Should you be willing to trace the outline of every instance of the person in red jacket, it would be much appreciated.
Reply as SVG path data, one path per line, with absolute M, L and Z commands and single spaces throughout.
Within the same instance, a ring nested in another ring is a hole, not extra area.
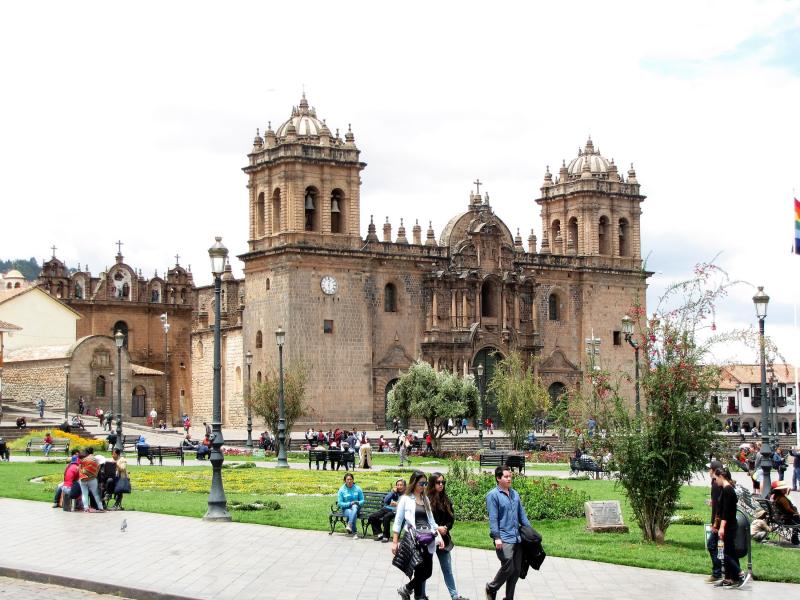
M 64 504 L 71 499 L 70 492 L 73 485 L 78 479 L 79 475 L 78 458 L 78 451 L 74 450 L 72 455 L 71 460 L 65 470 L 62 482 L 58 484 L 55 492 L 54 499 L 53 508 L 58 508 L 60 498 Z
M 426 453 L 427 453 L 433 454 L 432 437 L 430 433 L 430 432 L 427 432 L 425 436 L 426 446 Z

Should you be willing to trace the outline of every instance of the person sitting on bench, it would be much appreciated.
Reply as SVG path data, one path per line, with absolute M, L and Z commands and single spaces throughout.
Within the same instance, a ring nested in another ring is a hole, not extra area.
M 67 504 L 72 500 L 71 491 L 74 484 L 78 481 L 79 475 L 79 465 L 78 467 L 79 453 L 78 449 L 73 451 L 70 461 L 65 470 L 62 482 L 57 485 L 53 501 L 53 508 L 59 508 L 59 499 L 63 505 Z
M 387 543 L 390 541 L 390 528 L 393 520 L 396 514 L 396 507 L 399 500 L 406 490 L 406 482 L 403 478 L 396 480 L 394 488 L 384 497 L 382 508 L 368 516 L 368 521 L 371 526 L 375 540 Z
M 772 496 L 777 513 L 786 525 L 794 526 L 792 530 L 791 541 L 792 545 L 800 545 L 800 516 L 797 509 L 788 497 L 788 493 L 792 486 L 787 481 L 778 480 L 771 483 Z
M 136 443 L 137 456 L 142 457 L 147 457 L 149 460 L 151 465 L 153 465 L 153 458 L 150 452 L 150 446 L 146 441 L 144 435 L 140 435 Z
M 210 441 L 207 434 L 201 443 L 197 447 L 196 456 L 198 460 L 202 460 L 210 457 Z

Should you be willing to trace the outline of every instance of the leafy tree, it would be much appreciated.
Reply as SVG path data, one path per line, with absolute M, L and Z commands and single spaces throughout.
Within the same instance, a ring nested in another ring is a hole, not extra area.
M 32 257 L 29 260 L 21 259 L 0 260 L 0 272 L 5 273 L 12 269 L 18 269 L 24 278 L 29 281 L 32 281 L 38 278 L 41 270 L 36 258 Z
M 291 431 L 293 424 L 301 417 L 306 416 L 312 413 L 312 409 L 306 402 L 307 368 L 301 363 L 291 363 L 284 372 L 284 404 L 287 436 Z M 269 430 L 277 437 L 278 432 L 279 412 L 279 377 L 276 371 L 272 370 L 261 383 L 252 384 L 250 397 L 247 403 L 254 414 L 263 418 Z
M 511 439 L 512 447 L 516 450 L 521 449 L 535 417 L 548 409 L 550 398 L 540 379 L 535 376 L 531 366 L 525 367 L 519 352 L 513 352 L 496 364 L 493 377 L 487 388 L 494 393 L 497 399 L 497 405 L 505 430 Z
M 715 420 L 706 400 L 719 381 L 720 368 L 709 363 L 710 347 L 729 336 L 706 335 L 707 321 L 714 313 L 714 304 L 732 284 L 725 273 L 712 265 L 699 265 L 692 279 L 675 284 L 667 289 L 652 317 L 648 319 L 641 306 L 634 306 L 629 314 L 639 325 L 638 339 L 645 361 L 641 383 L 646 408 L 641 418 L 636 418 L 619 402 L 616 420 L 609 439 L 618 473 L 618 477 L 646 541 L 661 543 L 675 511 L 682 484 L 696 471 L 703 468 L 709 452 L 715 445 Z M 677 299 L 680 306 L 669 307 Z
M 388 395 L 388 415 L 405 420 L 416 418 L 425 421 L 427 431 L 432 435 L 432 442 L 435 452 L 439 451 L 441 438 L 445 435 L 448 418 L 459 419 L 465 416 L 469 418 L 475 416 L 480 417 L 478 391 L 471 377 L 461 378 L 446 371 L 437 372 L 427 362 L 419 361 L 412 365 L 406 373 L 402 374 L 397 383 Z

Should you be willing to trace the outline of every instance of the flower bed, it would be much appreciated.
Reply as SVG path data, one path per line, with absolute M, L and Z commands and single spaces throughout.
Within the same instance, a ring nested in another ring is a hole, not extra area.
M 89 438 L 84 438 L 71 433 L 67 433 L 58 429 L 47 428 L 45 429 L 36 429 L 32 430 L 26 435 L 11 442 L 9 445 L 12 450 L 22 451 L 26 449 L 28 441 L 34 438 L 44 438 L 48 431 L 54 439 L 58 438 L 70 440 L 70 449 L 84 449 L 90 446 L 97 450 L 105 449 L 106 445 L 105 440 Z M 41 447 L 33 447 L 32 451 L 41 451 Z

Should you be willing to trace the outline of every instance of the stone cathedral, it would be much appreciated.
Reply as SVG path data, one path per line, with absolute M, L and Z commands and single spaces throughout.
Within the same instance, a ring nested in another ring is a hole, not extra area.
M 493 211 L 488 194 L 478 188 L 466 198 L 452 200 L 454 215 L 437 237 L 430 223 L 400 223 L 395 233 L 390 222 L 375 224 L 372 217 L 365 238 L 359 231 L 361 214 L 360 173 L 366 167 L 350 127 L 344 137 L 332 132 L 304 97 L 285 122 L 256 136 L 248 157 L 249 223 L 248 249 L 239 258 L 244 262 L 245 282 L 230 281 L 226 308 L 238 316 L 225 320 L 236 361 L 235 388 L 239 392 L 245 352 L 253 352 L 252 382 L 276 371 L 278 359 L 274 332 L 280 325 L 286 332 L 284 362 L 303 361 L 308 367 L 308 397 L 315 413 L 305 421 L 317 424 L 383 428 L 386 418 L 386 396 L 402 371 L 419 358 L 464 376 L 483 362 L 490 378 L 495 361 L 516 350 L 528 359 L 536 355 L 538 372 L 554 396 L 585 381 L 589 367 L 585 348 L 589 339 L 600 340 L 599 364 L 633 375 L 634 354 L 620 333 L 622 316 L 637 298 L 644 303 L 647 273 L 642 268 L 640 236 L 641 192 L 633 167 L 624 175 L 588 141 L 571 162 L 564 161 L 556 174 L 547 168 L 536 200 L 543 224 L 540 243 L 532 231 L 525 244 Z M 211 297 L 203 288 L 198 295 L 207 328 Z M 235 425 L 243 415 L 230 407 L 224 412 Z M 233 329 L 240 331 L 241 343 L 233 343 Z

